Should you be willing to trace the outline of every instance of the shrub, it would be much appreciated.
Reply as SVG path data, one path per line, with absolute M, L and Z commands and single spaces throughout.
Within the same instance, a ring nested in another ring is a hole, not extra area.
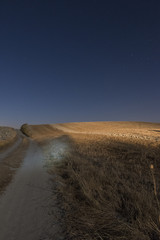
M 31 126 L 26 123 L 22 125 L 20 129 L 22 133 L 28 137 L 32 137 L 32 133 Z

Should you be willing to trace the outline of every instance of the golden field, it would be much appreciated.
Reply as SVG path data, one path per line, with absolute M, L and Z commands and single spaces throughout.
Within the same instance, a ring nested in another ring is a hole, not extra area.
M 156 123 L 138 122 L 85 122 L 75 123 L 57 124 L 50 125 L 52 126 L 69 133 L 76 133 L 89 134 L 104 135 L 114 137 L 133 138 L 137 139 L 141 138 L 142 140 L 145 139 L 150 140 L 157 141 L 160 136 L 160 123 Z
M 160 239 L 160 124 L 156 123 L 130 122 L 96 122 L 92 123 L 74 123 L 32 126 L 32 137 L 43 144 L 47 139 L 46 144 L 53 139 L 60 143 L 62 140 L 64 144 L 58 144 L 62 147 L 65 143 L 71 146 L 64 152 L 59 161 L 52 165 L 50 165 L 48 169 L 51 175 L 57 179 L 57 190 L 59 194 L 59 200 L 62 208 L 64 225 L 66 226 L 66 239 L 77 240 L 156 240 Z

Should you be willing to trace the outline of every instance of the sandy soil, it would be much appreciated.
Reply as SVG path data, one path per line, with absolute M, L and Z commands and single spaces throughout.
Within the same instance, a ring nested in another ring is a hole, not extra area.
M 53 181 L 51 185 L 51 183 L 49 175 L 44 167 L 44 157 L 41 150 L 38 145 L 34 141 L 30 141 L 30 145 L 28 151 L 21 168 L 19 168 L 12 182 L 8 187 L 6 191 L 0 198 L 0 240 L 36 240 L 63 239 L 60 232 L 59 225 L 56 215 L 57 213 L 56 202 L 56 198 L 54 201 L 53 185 Z

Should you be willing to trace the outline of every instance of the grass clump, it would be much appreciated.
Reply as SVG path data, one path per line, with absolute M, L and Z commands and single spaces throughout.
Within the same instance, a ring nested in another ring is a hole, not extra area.
M 24 157 L 26 153 L 27 147 L 28 149 L 29 141 L 25 138 L 24 137 L 19 147 L 6 157 L 0 161 L 0 194 L 2 194 L 7 186 L 12 180 L 14 175 L 19 167 L 20 167 Z
M 16 133 L 15 129 L 8 127 L 0 127 L 0 151 L 4 151 L 14 144 L 17 139 L 17 131 Z
M 64 218 L 67 228 L 68 239 L 84 240 L 124 240 L 128 239 L 135 240 L 156 240 L 160 239 L 159 207 L 156 200 L 160 198 L 160 165 L 159 163 L 160 149 L 159 145 L 154 146 L 146 145 L 142 143 L 135 143 L 124 141 L 122 142 L 99 136 L 84 136 L 76 134 L 71 134 L 74 141 L 72 144 L 72 151 L 64 160 L 61 165 L 56 167 L 56 172 L 60 179 L 60 190 L 62 193 L 62 199 L 65 216 Z M 155 181 L 156 183 L 156 197 L 155 194 Z M 151 168 L 152 164 L 154 167 L 154 172 Z
M 32 137 L 32 133 L 31 126 L 26 123 L 22 125 L 20 129 L 22 133 L 28 137 Z

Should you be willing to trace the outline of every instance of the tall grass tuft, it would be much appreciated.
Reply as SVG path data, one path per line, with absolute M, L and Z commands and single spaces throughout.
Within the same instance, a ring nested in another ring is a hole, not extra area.
M 75 240 L 127 240 L 156 240 L 160 239 L 159 205 L 160 179 L 160 165 L 159 161 L 160 151 L 160 146 L 147 146 L 145 144 L 112 140 L 105 137 L 81 136 L 72 134 L 74 142 L 72 145 L 72 151 L 56 169 L 56 172 L 63 184 L 60 185 L 60 190 L 62 194 L 62 201 L 65 214 L 65 223 L 67 227 L 68 239 Z M 156 164 L 149 164 L 151 161 Z M 154 165 L 157 166 L 155 171 Z

